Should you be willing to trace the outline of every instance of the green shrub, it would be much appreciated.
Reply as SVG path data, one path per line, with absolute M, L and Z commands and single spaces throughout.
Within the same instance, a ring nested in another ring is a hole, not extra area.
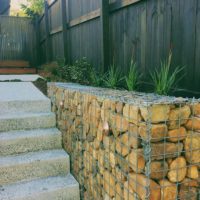
M 172 54 L 171 51 L 167 60 L 163 62 L 161 62 L 161 66 L 160 70 L 156 69 L 153 73 L 150 74 L 153 82 L 155 92 L 160 95 L 168 95 L 171 90 L 176 88 L 177 83 L 184 77 L 182 76 L 181 75 L 179 79 L 177 79 L 177 76 L 183 71 L 184 67 L 180 68 L 181 67 L 174 68 L 176 69 L 172 72 L 170 72 L 170 69 L 172 57 Z
M 67 65 L 65 63 L 65 59 L 63 58 L 57 58 L 57 61 L 58 67 L 56 68 L 57 72 L 57 76 L 60 81 L 68 81 L 70 80 L 69 69 Z
M 126 88 L 127 89 L 130 91 L 132 91 L 136 90 L 137 87 L 139 83 L 139 79 L 141 76 L 137 70 L 136 62 L 135 64 L 133 61 L 134 60 L 131 60 L 130 67 L 128 74 L 125 78 Z
M 122 80 L 124 79 L 121 74 L 122 74 L 118 67 L 117 67 L 114 65 L 113 64 L 105 75 L 105 78 L 104 76 L 103 80 L 105 87 L 111 88 L 115 89 L 121 86 Z
M 91 64 L 87 62 L 86 58 L 85 57 L 81 59 L 76 61 L 75 62 L 73 65 L 68 66 L 68 69 L 70 80 L 71 81 L 78 83 L 85 84 L 90 84 L 91 82 L 91 76 L 92 66 Z
M 103 74 L 99 72 L 98 72 L 93 68 L 92 67 L 90 74 L 90 82 L 91 80 L 90 84 L 93 86 L 99 87 L 103 86 L 104 78 L 105 78 L 105 74 Z

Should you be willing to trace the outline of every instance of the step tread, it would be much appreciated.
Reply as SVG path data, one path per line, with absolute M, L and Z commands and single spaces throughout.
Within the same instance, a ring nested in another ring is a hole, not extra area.
M 6 119 L 20 119 L 33 117 L 46 116 L 52 116 L 56 115 L 52 112 L 48 112 L 44 113 L 16 113 L 18 114 L 12 113 L 0 115 L 0 120 L 3 119 L 3 120 Z
M 2 132 L 14 130 L 29 130 L 43 128 L 50 128 L 55 127 L 56 123 L 55 114 L 51 112 L 39 113 L 34 113 L 30 112 L 32 113 L 11 113 L 1 114 L 0 117 L 0 132 Z
M 54 160 L 65 158 L 69 158 L 68 154 L 63 150 L 61 149 L 59 150 L 50 150 L 35 152 L 27 153 L 18 155 L 6 156 L 0 156 L 0 168 L 5 167 L 18 165 L 25 164 L 38 161 L 38 162 L 41 161 Z
M 56 128 L 49 128 L 45 129 L 41 129 L 27 130 L 10 131 L 6 132 L 0 132 L 0 143 L 4 141 L 11 140 L 13 140 L 21 138 L 23 139 L 28 138 L 38 137 L 42 136 L 55 135 L 60 135 L 61 137 L 61 132 Z
M 0 187 L 0 199 L 10 200 L 21 199 L 28 199 L 32 196 L 30 199 L 34 198 L 34 195 L 37 195 L 39 197 L 40 194 L 48 193 L 50 192 L 54 192 L 57 190 L 63 190 L 68 191 L 71 196 L 70 191 L 75 188 L 77 193 L 76 192 L 77 197 L 78 189 L 78 184 L 71 174 L 66 175 L 68 176 L 60 177 L 61 176 L 55 177 L 51 177 L 33 180 L 33 181 L 24 182 L 12 184 L 6 186 Z M 53 199 L 50 197 L 49 195 L 49 199 Z M 68 199 L 63 197 L 62 199 Z

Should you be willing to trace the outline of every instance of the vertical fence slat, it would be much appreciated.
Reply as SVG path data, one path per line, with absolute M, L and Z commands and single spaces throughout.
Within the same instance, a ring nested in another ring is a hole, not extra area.
M 61 0 L 62 17 L 62 22 L 63 36 L 64 52 L 65 61 L 66 63 L 70 63 L 69 48 L 69 35 L 67 31 L 68 27 L 67 29 L 68 25 L 68 20 L 67 13 L 69 1 L 67 0 L 67 3 L 66 0 Z
M 109 63 L 109 1 L 107 0 L 101 0 L 101 24 L 102 44 L 102 67 L 104 72 L 108 69 Z
M 47 47 L 46 51 L 46 55 L 47 61 L 48 63 L 51 59 L 51 50 L 52 52 L 51 47 L 50 41 L 51 42 L 50 38 L 50 34 L 49 19 L 49 12 L 48 3 L 49 2 L 45 1 L 45 20 L 46 36 L 46 49 Z

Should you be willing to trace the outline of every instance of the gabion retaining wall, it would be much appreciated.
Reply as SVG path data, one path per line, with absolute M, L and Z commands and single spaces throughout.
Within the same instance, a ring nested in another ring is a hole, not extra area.
M 64 147 L 71 157 L 71 168 L 72 172 L 79 182 L 81 187 L 81 195 L 83 199 L 100 200 L 144 200 L 148 199 L 153 200 L 195 200 L 199 199 L 200 173 L 200 101 L 196 99 L 186 99 L 180 98 L 159 96 L 154 94 L 148 94 L 89 87 L 72 84 L 58 84 L 50 84 L 48 88 L 48 93 L 53 105 L 52 109 L 56 113 L 58 126 L 63 135 L 63 143 Z

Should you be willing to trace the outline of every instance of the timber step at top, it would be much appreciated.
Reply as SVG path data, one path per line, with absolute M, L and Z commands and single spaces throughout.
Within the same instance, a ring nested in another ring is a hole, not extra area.
M 23 68 L 30 67 L 30 65 L 28 61 L 20 60 L 3 60 L 5 61 L 0 61 L 0 67 L 3 68 L 11 67 L 12 68 Z
M 2 60 L 4 61 L 0 61 L 0 74 L 36 74 L 37 71 L 36 68 L 30 67 L 30 63 L 28 61 L 20 60 Z
M 23 74 L 36 74 L 37 72 L 36 68 L 32 68 L 28 67 L 27 68 L 23 68 L 17 67 L 19 68 L 15 68 L 11 67 L 13 68 L 7 67 L 0 67 L 0 74 L 4 75 L 15 74 L 17 75 L 18 73 L 18 75 Z

